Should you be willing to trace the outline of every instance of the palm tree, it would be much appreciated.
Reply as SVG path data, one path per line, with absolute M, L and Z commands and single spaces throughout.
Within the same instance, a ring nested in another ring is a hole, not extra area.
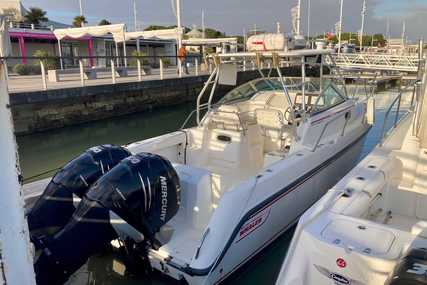
M 42 9 L 35 7 L 31 7 L 24 17 L 24 22 L 28 24 L 40 25 L 41 23 L 49 21 L 48 20 L 48 18 L 46 16 L 46 11 L 43 11 Z
M 76 27 L 81 27 L 85 24 L 87 23 L 86 18 L 84 16 L 80 15 L 81 16 L 76 16 L 73 21 L 73 26 Z
M 100 21 L 98 25 L 102 26 L 103 25 L 111 25 L 111 22 L 105 19 L 104 19 Z

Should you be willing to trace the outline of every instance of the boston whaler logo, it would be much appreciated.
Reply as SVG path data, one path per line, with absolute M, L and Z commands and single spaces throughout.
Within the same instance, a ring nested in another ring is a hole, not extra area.
M 241 228 L 239 232 L 239 239 L 235 242 L 237 243 L 238 242 L 250 234 L 258 228 L 265 222 L 269 215 L 271 208 L 268 208 L 258 213 L 249 219 Z
M 350 279 L 342 275 L 337 273 L 331 272 L 327 269 L 317 265 L 314 265 L 317 270 L 323 275 L 328 278 L 334 281 L 334 284 L 339 285 L 362 285 L 364 284 L 360 282 L 355 280 Z
M 168 195 L 167 180 L 165 177 L 161 176 L 160 175 L 161 187 L 161 191 L 162 197 L 161 201 L 162 205 L 161 208 L 161 212 L 160 219 L 163 221 L 167 220 L 166 219 L 167 209 L 168 199 Z

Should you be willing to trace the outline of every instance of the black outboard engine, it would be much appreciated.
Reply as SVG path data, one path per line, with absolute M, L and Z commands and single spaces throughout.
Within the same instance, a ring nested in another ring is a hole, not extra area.
M 160 156 L 152 154 L 140 154 L 124 160 L 101 178 L 92 186 L 81 202 L 68 225 L 52 239 L 35 262 L 35 269 L 38 284 L 61 284 L 67 281 L 70 275 L 80 268 L 91 255 L 98 253 L 118 236 L 110 222 L 110 211 L 114 212 L 129 224 L 142 233 L 147 245 L 155 248 L 157 243 L 154 236 L 178 211 L 180 203 L 180 188 L 179 179 L 175 170 L 169 162 Z
M 386 284 L 391 285 L 427 285 L 427 249 L 422 248 L 411 250 L 401 261 L 396 267 L 393 273 Z
M 43 247 L 44 239 L 57 233 L 67 224 L 75 210 L 73 203 L 73 193 L 81 198 L 98 179 L 125 158 L 131 155 L 127 150 L 121 147 L 110 145 L 101 145 L 89 149 L 63 167 L 53 178 L 41 196 L 32 208 L 28 216 L 28 222 L 32 240 L 35 245 L 36 249 Z

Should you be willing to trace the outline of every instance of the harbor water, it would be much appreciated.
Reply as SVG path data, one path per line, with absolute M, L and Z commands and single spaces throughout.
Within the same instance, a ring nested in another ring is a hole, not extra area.
M 26 183 L 51 176 L 56 170 L 91 146 L 110 143 L 120 145 L 149 138 L 167 133 L 179 129 L 189 113 L 195 108 L 192 104 L 187 104 L 168 108 L 80 125 L 17 138 L 21 167 Z M 77 284 L 171 284 L 173 281 L 157 274 L 149 278 L 130 275 L 126 271 L 119 257 L 110 253 L 92 257 L 67 284 Z M 230 277 L 224 284 L 261 284 L 274 284 L 293 234 L 293 229 L 284 234 Z M 394 89 L 376 94 L 376 122 L 367 137 L 360 158 L 361 159 L 369 153 L 380 140 L 385 111 L 397 94 Z M 404 98 L 404 106 L 408 106 L 413 94 L 408 92 Z M 394 117 L 388 120 L 387 129 L 391 128 Z M 405 113 L 405 107 L 401 107 L 401 114 Z

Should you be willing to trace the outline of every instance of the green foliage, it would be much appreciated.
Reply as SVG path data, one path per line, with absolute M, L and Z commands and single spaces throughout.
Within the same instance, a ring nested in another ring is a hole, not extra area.
M 144 31 L 147 31 L 160 30 L 167 29 L 173 29 L 177 27 L 176 25 L 167 26 L 157 25 L 151 25 L 144 29 Z M 183 27 L 184 34 L 185 33 L 187 33 L 191 30 L 187 27 Z
M 171 61 L 170 58 L 162 58 L 163 63 L 165 67 L 167 67 L 171 65 Z
M 210 28 L 206 28 L 205 31 L 206 38 L 221 38 L 226 36 L 226 34 L 217 30 Z
M 41 74 L 41 71 L 40 66 L 35 65 L 17 64 L 13 67 L 13 72 L 17 73 L 17 74 L 22 76 L 29 75 L 37 75 Z
M 74 17 L 73 22 L 74 23 L 72 23 L 74 27 L 82 27 L 85 23 L 86 25 L 87 21 L 85 17 L 81 15 Z
M 145 53 L 141 51 L 133 51 L 132 54 L 133 57 L 142 57 L 147 56 L 146 53 Z M 136 59 L 132 59 L 129 61 L 129 65 L 133 67 L 137 66 L 137 61 Z M 149 61 L 146 59 L 142 59 L 142 64 L 145 65 L 149 65 Z
M 36 7 L 31 7 L 28 11 L 26 15 L 24 17 L 24 22 L 28 24 L 40 25 L 41 23 L 49 21 L 48 20 L 48 18 L 46 16 L 47 13 L 41 9 Z
M 53 58 L 51 58 L 47 50 L 38 50 L 32 55 L 35 57 L 41 58 L 41 62 L 42 61 L 44 65 L 46 70 L 52 70 L 56 69 L 56 60 Z
M 98 25 L 100 26 L 107 25 L 111 25 L 111 22 L 105 19 L 104 19 L 100 21 Z

